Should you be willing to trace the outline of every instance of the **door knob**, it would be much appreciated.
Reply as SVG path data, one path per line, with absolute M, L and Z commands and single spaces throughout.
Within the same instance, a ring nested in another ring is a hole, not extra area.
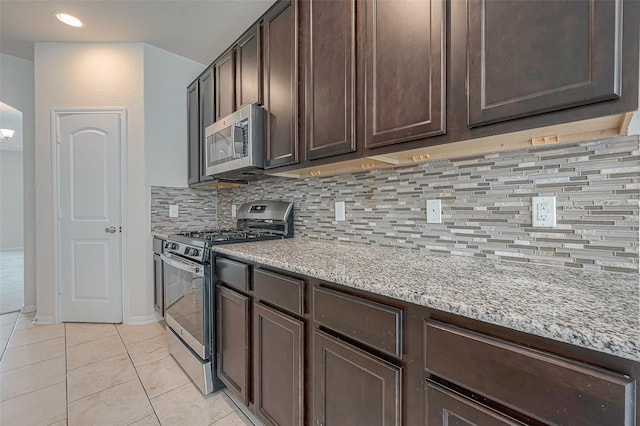
M 104 229 L 106 233 L 115 233 L 116 231 L 116 227 L 114 226 L 110 226 L 112 227 L 107 227 Z

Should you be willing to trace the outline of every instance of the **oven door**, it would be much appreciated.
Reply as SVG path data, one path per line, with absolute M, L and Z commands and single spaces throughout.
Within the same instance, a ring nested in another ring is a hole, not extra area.
M 207 301 L 209 296 L 204 284 L 204 269 L 203 265 L 181 258 L 175 255 L 165 253 L 161 255 L 164 266 L 165 319 L 167 324 L 175 333 L 182 340 L 200 357 L 204 360 L 209 359 L 211 346 L 209 325 L 207 319 L 210 314 L 210 307 Z

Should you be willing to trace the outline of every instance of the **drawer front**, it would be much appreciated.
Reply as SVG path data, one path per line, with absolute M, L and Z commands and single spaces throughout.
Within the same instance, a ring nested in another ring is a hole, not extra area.
M 427 383 L 427 424 L 431 426 L 445 426 L 449 425 L 466 426 L 474 426 L 478 425 L 489 426 L 518 426 L 523 424 L 502 415 L 467 398 L 453 392 L 447 390 L 433 383 Z
M 249 291 L 249 265 L 223 258 L 218 258 L 216 261 L 216 271 L 218 279 L 228 285 L 243 291 Z
M 398 358 L 402 358 L 402 310 L 370 301 L 357 297 L 322 287 L 314 287 L 314 321 L 341 334 Z
M 304 281 L 288 277 L 268 271 L 257 268 L 254 272 L 254 279 L 253 288 L 256 298 L 269 302 L 283 309 L 302 316 L 304 312 Z
M 634 398 L 635 382 L 623 375 L 578 363 L 574 361 L 485 336 L 435 321 L 428 320 L 425 324 L 425 369 L 433 374 L 473 391 L 515 410 L 546 423 L 572 425 L 630 425 L 634 423 L 635 413 Z

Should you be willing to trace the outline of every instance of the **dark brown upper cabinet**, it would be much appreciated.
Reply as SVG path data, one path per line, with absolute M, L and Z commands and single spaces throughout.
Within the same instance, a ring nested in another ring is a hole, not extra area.
M 200 112 L 200 134 L 199 138 L 200 164 L 200 182 L 212 181 L 213 177 L 206 175 L 205 128 L 215 122 L 214 87 L 215 82 L 214 75 L 214 68 L 210 67 L 199 77 L 199 90 Z
M 623 51 L 622 34 L 622 0 L 603 1 L 591 0 L 580 1 L 508 0 L 495 1 L 483 0 L 469 0 L 468 7 L 467 61 L 468 65 L 468 126 L 473 127 L 617 98 L 621 96 Z
M 301 23 L 304 56 L 304 114 L 303 119 L 305 156 L 308 161 L 356 151 L 356 50 L 356 7 L 361 3 L 356 1 L 335 1 L 311 0 L 300 3 Z
M 365 148 L 374 148 L 444 134 L 446 130 L 445 97 L 446 93 L 445 0 L 403 0 L 399 1 L 369 0 L 365 2 L 365 32 L 364 36 L 365 50 Z
M 241 37 L 234 47 L 236 64 L 235 81 L 236 86 L 235 91 L 235 105 L 237 109 L 249 104 L 257 103 L 262 104 L 262 81 L 261 77 L 262 73 L 261 40 L 261 26 L 257 24 Z
M 215 121 L 225 117 L 235 111 L 235 99 L 234 52 L 232 48 L 227 51 L 214 62 L 216 87 L 215 102 Z
M 214 122 L 214 72 L 213 67 L 208 67 L 187 89 L 187 108 L 188 130 L 188 184 L 191 186 L 197 186 L 202 183 L 208 183 L 214 180 L 212 177 L 206 175 L 206 170 L 204 146 L 205 128 Z
M 297 1 L 284 1 L 266 13 L 263 19 L 264 48 L 264 68 L 263 72 L 264 86 L 264 107 L 266 116 L 265 131 L 265 168 L 270 168 L 298 163 L 298 32 Z
M 187 89 L 187 109 L 188 131 L 188 182 L 189 186 L 199 183 L 200 179 L 200 149 L 199 110 L 199 80 L 195 80 Z

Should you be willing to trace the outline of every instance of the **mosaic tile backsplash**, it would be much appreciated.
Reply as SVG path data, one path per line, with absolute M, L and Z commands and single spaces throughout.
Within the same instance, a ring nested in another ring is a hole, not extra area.
M 214 199 L 217 195 L 217 219 L 220 226 L 233 226 L 235 221 L 231 216 L 231 205 L 259 199 L 285 199 L 295 202 L 295 234 L 301 236 L 400 247 L 423 251 L 550 264 L 567 267 L 625 272 L 639 272 L 640 141 L 637 135 L 551 146 L 544 146 L 506 152 L 430 162 L 419 165 L 300 180 L 272 177 L 251 183 L 246 187 L 219 190 L 216 195 L 205 191 L 211 202 L 199 201 L 209 209 L 201 214 L 209 219 L 216 211 Z M 556 195 L 558 225 L 553 229 L 531 228 L 531 197 Z M 426 224 L 426 203 L 427 199 L 441 199 L 443 224 Z M 168 210 L 168 198 L 178 195 L 165 188 L 153 188 L 152 193 L 152 226 L 154 204 Z M 334 221 L 334 201 L 346 201 L 346 222 Z
M 151 186 L 151 229 L 154 231 L 170 231 L 178 229 L 192 229 L 196 230 L 218 228 L 217 215 L 217 200 L 216 191 L 195 190 L 188 188 L 175 188 Z M 179 205 L 178 218 L 173 218 L 169 217 L 169 205 Z

